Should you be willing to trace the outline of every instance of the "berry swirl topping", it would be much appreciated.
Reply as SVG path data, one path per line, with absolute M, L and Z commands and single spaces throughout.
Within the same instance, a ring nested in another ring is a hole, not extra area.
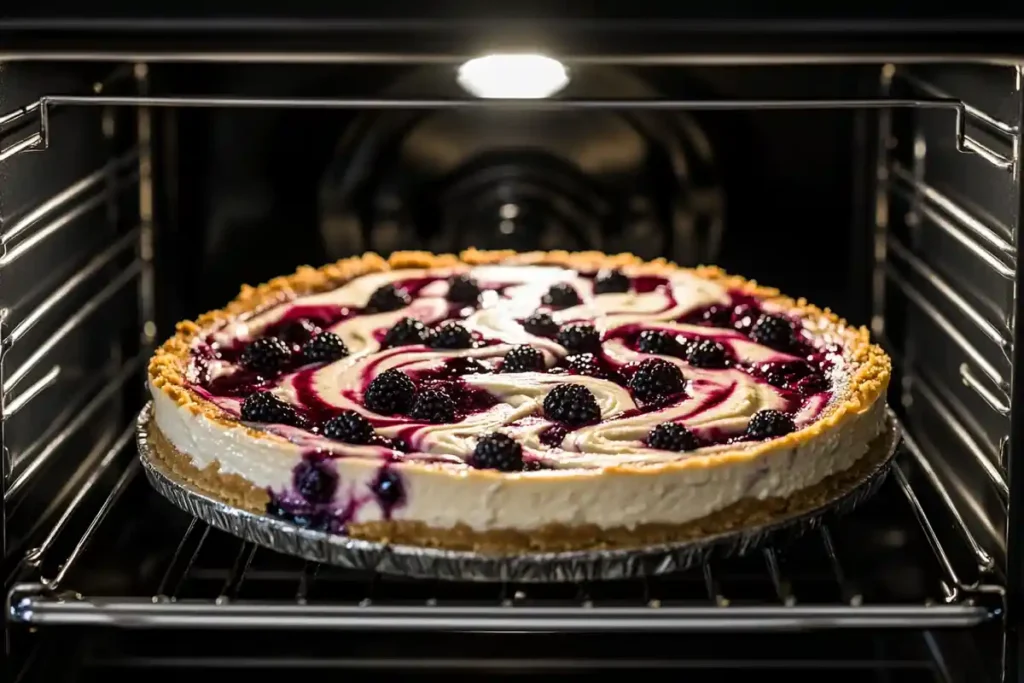
M 585 272 L 554 266 L 463 266 L 385 271 L 360 276 L 331 291 L 296 298 L 207 331 L 192 340 L 187 377 L 191 389 L 237 419 L 329 456 L 432 462 L 506 472 L 535 469 L 594 468 L 675 460 L 781 437 L 819 418 L 832 404 L 834 391 L 847 375 L 842 347 L 754 297 L 682 269 L 655 276 L 626 268 Z

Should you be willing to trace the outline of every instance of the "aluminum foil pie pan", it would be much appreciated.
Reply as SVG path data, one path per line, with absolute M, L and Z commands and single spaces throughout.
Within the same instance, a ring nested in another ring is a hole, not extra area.
M 143 468 L 151 485 L 173 504 L 214 527 L 264 547 L 301 558 L 350 569 L 411 577 L 458 581 L 544 583 L 613 580 L 647 577 L 682 571 L 709 559 L 743 554 L 771 542 L 789 540 L 819 526 L 829 518 L 849 512 L 878 491 L 887 476 L 899 442 L 899 430 L 891 413 L 887 413 L 886 430 L 872 448 L 878 455 L 873 466 L 856 481 L 815 508 L 768 522 L 682 542 L 627 549 L 573 551 L 497 556 L 460 551 L 373 542 L 320 531 L 304 529 L 286 521 L 234 508 L 214 499 L 177 478 L 153 452 L 148 433 L 153 404 L 147 404 L 137 419 L 137 444 Z

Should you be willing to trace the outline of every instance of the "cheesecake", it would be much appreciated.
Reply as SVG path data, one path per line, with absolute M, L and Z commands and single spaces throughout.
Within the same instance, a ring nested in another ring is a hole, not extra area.
M 684 268 L 663 260 L 646 262 L 627 254 L 469 250 L 458 255 L 400 251 L 387 259 L 371 253 L 245 287 L 228 306 L 177 325 L 174 335 L 156 350 L 147 369 L 153 409 L 149 435 L 155 455 L 175 478 L 230 506 L 328 533 L 382 542 L 496 553 L 637 547 L 689 539 L 783 515 L 842 491 L 875 462 L 886 430 L 885 396 L 891 361 L 862 328 L 849 325 L 831 312 L 714 267 Z

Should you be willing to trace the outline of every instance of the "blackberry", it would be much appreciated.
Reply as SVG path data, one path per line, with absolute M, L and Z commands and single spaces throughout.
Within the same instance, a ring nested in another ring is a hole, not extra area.
M 601 342 L 600 336 L 594 327 L 589 324 L 578 323 L 564 326 L 557 334 L 556 341 L 571 353 L 597 352 L 600 348 Z
M 269 391 L 263 391 L 251 395 L 244 399 L 241 408 L 241 417 L 243 421 L 250 422 L 298 426 L 300 420 L 293 407 Z
M 396 369 L 392 369 L 382 372 L 371 381 L 364 394 L 364 405 L 378 414 L 389 415 L 404 413 L 412 406 L 416 392 L 415 384 L 408 376 Z
M 597 377 L 601 376 L 603 373 L 601 365 L 595 355 L 590 353 L 569 355 L 566 360 L 569 370 L 573 373 L 579 375 Z
M 542 304 L 557 308 L 565 308 L 575 306 L 580 304 L 581 300 L 576 289 L 567 283 L 557 283 L 551 287 L 547 293 L 542 296 Z
M 479 469 L 492 469 L 504 472 L 522 471 L 524 465 L 521 445 L 505 434 L 499 433 L 491 433 L 480 438 L 475 446 L 471 462 L 472 466 Z
M 384 511 L 387 519 L 391 510 L 401 504 L 405 498 L 404 485 L 402 479 L 398 473 L 384 467 L 369 487 Z
M 471 333 L 460 323 L 453 321 L 448 321 L 435 328 L 428 341 L 429 345 L 433 348 L 444 349 L 462 349 L 471 348 L 473 341 Z
M 337 473 L 326 468 L 322 462 L 308 460 L 304 460 L 295 467 L 293 474 L 293 485 L 296 491 L 307 501 L 314 504 L 322 504 L 330 502 L 337 488 L 338 480 Z
M 677 340 L 676 336 L 668 332 L 657 330 L 643 330 L 637 338 L 636 349 L 643 353 L 675 356 L 682 355 L 686 350 L 684 345 Z
M 248 369 L 262 374 L 276 372 L 289 359 L 291 352 L 288 346 L 282 341 L 274 337 L 264 337 L 254 341 L 246 346 L 239 358 L 240 364 Z
M 477 303 L 481 290 L 476 280 L 465 274 L 460 274 L 449 278 L 447 282 L 448 286 L 448 291 L 446 297 L 450 302 L 465 304 L 473 304 Z
M 686 358 L 687 362 L 695 367 L 704 368 L 722 368 L 726 366 L 728 361 L 728 351 L 722 343 L 711 339 L 705 339 L 690 345 L 687 351 Z
M 388 348 L 411 345 L 427 344 L 431 340 L 432 331 L 420 321 L 413 318 L 406 317 L 398 321 L 386 334 L 381 344 L 382 348 Z
M 619 269 L 611 270 L 606 269 L 599 272 L 594 283 L 594 294 L 619 293 L 629 292 L 631 284 L 630 279 Z
M 641 362 L 628 382 L 628 386 L 635 398 L 643 402 L 648 403 L 674 395 L 682 393 L 685 388 L 685 379 L 679 368 L 672 363 L 663 359 L 648 359 Z
M 354 445 L 367 444 L 373 437 L 375 433 L 372 424 L 364 417 L 355 411 L 347 410 L 332 418 L 325 423 L 322 430 L 323 435 L 330 439 Z
M 385 284 L 373 292 L 369 298 L 365 308 L 366 313 L 378 313 L 392 311 L 408 306 L 411 300 L 409 294 L 403 290 L 397 288 L 392 284 Z
M 431 423 L 449 423 L 454 421 L 456 408 L 454 401 L 443 391 L 435 389 L 427 389 L 420 392 L 416 397 L 409 415 L 414 420 Z
M 562 384 L 557 386 L 544 398 L 543 405 L 544 414 L 548 419 L 572 426 L 579 426 L 600 421 L 600 409 L 594 396 L 586 387 L 578 384 Z
M 694 434 L 683 426 L 676 423 L 667 422 L 656 425 L 648 434 L 646 441 L 648 447 L 659 450 L 678 452 L 682 452 L 694 450 L 699 447 L 699 441 Z
M 523 328 L 529 333 L 537 336 L 546 337 L 553 337 L 557 334 L 559 329 L 557 324 L 548 313 L 538 312 L 533 314 L 522 322 Z
M 528 345 L 521 345 L 515 347 L 506 353 L 499 372 L 504 373 L 541 372 L 545 369 L 545 360 L 543 354 L 539 351 Z
M 304 359 L 308 362 L 326 363 L 336 361 L 349 355 L 349 350 L 341 338 L 336 334 L 329 332 L 321 332 L 302 346 L 302 352 Z
M 764 440 L 784 436 L 795 430 L 795 423 L 790 416 L 780 411 L 768 409 L 759 411 L 752 416 L 747 426 L 746 433 L 747 437 L 757 440 Z
M 792 346 L 794 339 L 794 332 L 792 323 L 784 318 L 768 314 L 762 314 L 752 326 L 749 333 L 751 339 L 760 344 L 779 350 L 784 350 Z

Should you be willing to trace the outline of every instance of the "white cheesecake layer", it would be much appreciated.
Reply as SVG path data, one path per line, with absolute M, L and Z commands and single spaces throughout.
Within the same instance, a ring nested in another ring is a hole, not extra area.
M 451 465 L 391 464 L 389 468 L 401 476 L 405 492 L 405 503 L 392 510 L 384 510 L 370 493 L 370 485 L 383 466 L 378 460 L 350 457 L 329 461 L 339 475 L 338 499 L 357 500 L 351 524 L 385 519 L 418 521 L 438 530 L 464 525 L 476 531 L 537 529 L 552 524 L 576 526 L 593 524 L 601 528 L 630 528 L 647 524 L 680 524 L 695 520 L 742 500 L 788 496 L 849 468 L 867 452 L 868 444 L 883 432 L 885 403 L 878 401 L 861 414 L 851 414 L 833 428 L 794 447 L 772 451 L 745 460 L 724 456 L 725 462 L 715 463 L 716 454 L 694 456 L 693 467 L 654 468 L 649 474 L 601 469 L 546 470 L 494 476 L 489 473 Z M 183 408 L 159 390 L 153 389 L 155 421 L 162 434 L 200 469 L 218 461 L 221 472 L 240 475 L 257 486 L 281 491 L 291 487 L 292 471 L 303 458 L 303 447 L 285 441 L 253 438 L 244 427 L 227 427 Z

